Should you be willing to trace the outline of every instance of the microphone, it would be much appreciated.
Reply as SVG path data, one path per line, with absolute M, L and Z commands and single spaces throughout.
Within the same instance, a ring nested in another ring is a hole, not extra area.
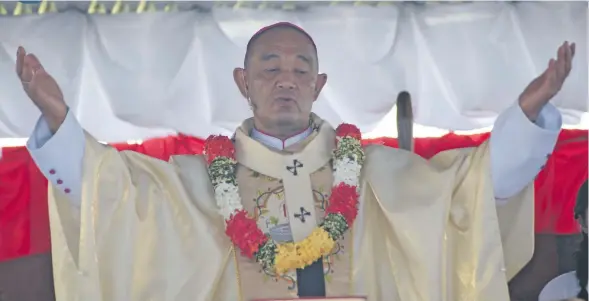
M 325 283 L 323 261 L 323 256 L 315 262 L 309 266 L 302 269 L 297 269 L 296 273 L 297 275 L 297 285 L 298 297 L 302 298 L 307 297 L 326 297 L 326 287 Z
M 411 96 L 408 92 L 404 91 L 398 94 L 396 105 L 397 107 L 397 120 L 398 142 L 398 148 L 410 151 L 413 151 L 414 138 L 413 137 L 413 117 Z

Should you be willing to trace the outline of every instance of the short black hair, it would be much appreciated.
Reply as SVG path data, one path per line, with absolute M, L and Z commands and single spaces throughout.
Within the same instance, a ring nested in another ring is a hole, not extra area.
M 244 59 L 244 67 L 247 68 L 249 57 L 254 44 L 263 34 L 275 29 L 291 29 L 303 35 L 309 39 L 313 46 L 316 58 L 318 58 L 317 54 L 317 48 L 315 43 L 312 37 L 305 31 L 300 27 L 291 23 L 287 22 L 279 22 L 268 26 L 261 29 L 252 36 L 248 42 L 246 48 L 246 53 Z

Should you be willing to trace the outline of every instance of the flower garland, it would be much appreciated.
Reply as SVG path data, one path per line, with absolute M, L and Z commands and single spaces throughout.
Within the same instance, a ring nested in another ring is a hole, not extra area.
M 242 206 L 236 176 L 237 162 L 235 158 L 235 149 L 231 140 L 225 136 L 211 136 L 206 139 L 204 153 L 207 161 L 209 174 L 214 190 L 216 202 L 226 222 L 226 234 L 243 255 L 249 258 L 253 258 L 261 264 L 264 269 L 269 269 L 277 273 L 282 274 L 294 269 L 303 268 L 311 264 L 323 256 L 329 255 L 336 243 L 352 225 L 357 216 L 359 193 L 359 183 L 361 170 L 364 159 L 364 154 L 361 144 L 361 134 L 358 128 L 349 124 L 342 124 L 336 130 L 336 148 L 333 152 L 333 174 L 334 180 L 324 220 L 310 235 L 300 242 L 278 244 L 262 232 L 257 225 L 256 220 L 249 216 Z

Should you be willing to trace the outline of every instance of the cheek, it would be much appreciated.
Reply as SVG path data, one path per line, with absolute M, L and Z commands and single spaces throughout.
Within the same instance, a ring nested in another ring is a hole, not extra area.
M 305 85 L 306 86 L 314 88 L 316 85 L 316 78 L 312 76 L 306 76 L 301 79 L 301 84 Z
M 304 79 L 306 80 L 301 80 L 299 83 L 299 87 L 301 91 L 302 92 L 306 94 L 312 95 L 315 93 L 316 89 L 316 84 L 315 80 L 311 79 Z
M 266 81 L 261 80 L 257 80 L 252 83 L 252 87 L 250 87 L 251 93 L 258 96 L 263 96 L 267 94 L 271 91 L 271 84 L 270 84 Z

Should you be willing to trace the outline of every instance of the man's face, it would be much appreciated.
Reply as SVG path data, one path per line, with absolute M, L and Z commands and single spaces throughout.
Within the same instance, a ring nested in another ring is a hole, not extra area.
M 236 69 L 235 79 L 245 97 L 249 97 L 253 107 L 255 118 L 268 126 L 287 127 L 299 127 L 308 122 L 313 103 L 317 98 L 326 81 L 326 74 L 318 75 L 316 52 L 311 41 L 303 34 L 295 30 L 287 28 L 275 28 L 263 33 L 252 45 L 246 70 Z

